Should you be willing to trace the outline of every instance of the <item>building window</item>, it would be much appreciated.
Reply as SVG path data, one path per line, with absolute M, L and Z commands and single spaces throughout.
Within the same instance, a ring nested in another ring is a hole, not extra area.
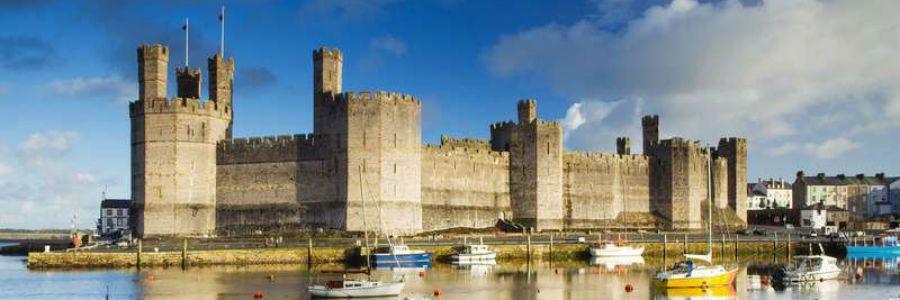
M 118 209 L 117 211 L 117 215 L 118 217 L 122 217 L 124 214 L 124 209 Z
M 108 216 L 112 216 L 113 214 L 113 213 L 112 209 L 106 209 L 106 215 Z

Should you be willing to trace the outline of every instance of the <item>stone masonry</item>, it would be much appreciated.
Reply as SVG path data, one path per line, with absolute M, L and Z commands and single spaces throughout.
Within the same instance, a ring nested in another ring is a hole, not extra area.
M 321 228 L 350 231 L 375 230 L 391 234 L 409 234 L 460 227 L 485 228 L 504 220 L 540 230 L 553 230 L 624 227 L 702 228 L 701 203 L 708 201 L 709 166 L 712 170 L 713 203 L 745 219 L 745 208 L 737 198 L 746 187 L 746 140 L 735 138 L 722 139 L 717 148 L 704 148 L 698 142 L 676 138 L 659 140 L 659 116 L 643 117 L 643 154 L 632 154 L 628 137 L 616 139 L 616 154 L 564 151 L 562 124 L 537 119 L 537 101 L 530 98 L 517 103 L 518 120 L 490 124 L 490 140 L 442 137 L 440 146 L 421 143 L 421 102 L 413 96 L 388 92 L 346 92 L 342 90 L 343 53 L 339 49 L 323 48 L 313 50 L 313 133 L 232 139 L 233 60 L 216 55 L 209 59 L 209 100 L 200 101 L 200 69 L 178 68 L 178 98 L 166 99 L 168 49 L 157 44 L 138 48 L 140 98 L 131 104 L 133 196 L 138 214 L 135 226 L 139 235 L 180 235 L 239 234 Z

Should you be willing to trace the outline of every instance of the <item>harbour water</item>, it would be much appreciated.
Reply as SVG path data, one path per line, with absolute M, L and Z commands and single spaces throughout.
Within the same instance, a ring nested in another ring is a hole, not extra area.
M 407 285 L 400 299 L 432 299 L 436 290 L 440 290 L 440 299 L 684 299 L 885 299 L 900 296 L 900 273 L 897 258 L 883 258 L 844 260 L 845 280 L 831 281 L 777 290 L 762 283 L 757 275 L 772 263 L 759 258 L 742 266 L 734 288 L 703 291 L 693 290 L 670 292 L 653 289 L 652 277 L 661 264 L 629 260 L 618 264 L 614 261 L 590 262 L 571 261 L 550 263 L 502 262 L 497 265 L 457 266 L 436 263 L 429 269 L 382 270 L 373 273 L 373 277 L 382 280 L 405 280 Z M 0 299 L 210 299 L 250 299 L 257 290 L 267 299 L 308 299 L 305 288 L 309 284 L 341 277 L 333 274 L 321 274 L 322 269 L 342 269 L 340 265 L 318 266 L 311 270 L 304 265 L 224 266 L 183 269 L 178 268 L 137 270 L 133 269 L 97 270 L 27 270 L 23 257 L 2 256 L 0 260 Z M 858 270 L 862 270 L 863 277 L 857 281 L 851 277 Z M 630 293 L 625 290 L 627 284 L 634 288 Z

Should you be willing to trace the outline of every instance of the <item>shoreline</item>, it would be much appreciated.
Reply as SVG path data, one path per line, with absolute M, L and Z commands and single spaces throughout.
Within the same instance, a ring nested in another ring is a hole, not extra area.
M 350 264 L 359 263 L 360 247 L 323 246 L 318 247 L 263 248 L 255 249 L 193 250 L 184 251 L 138 252 L 134 250 L 114 252 L 32 252 L 27 255 L 27 268 L 32 270 L 53 269 L 161 267 L 180 267 L 226 265 L 244 266 L 274 264 Z M 589 244 L 514 244 L 488 245 L 498 253 L 497 261 L 518 260 L 558 260 L 589 259 Z M 714 259 L 741 257 L 760 255 L 785 256 L 801 254 L 807 252 L 806 242 L 791 242 L 789 247 L 787 242 L 746 242 L 737 244 L 725 243 L 714 243 L 712 249 Z M 666 259 L 678 260 L 685 251 L 682 242 L 667 243 L 664 250 L 663 243 L 631 243 L 631 245 L 645 247 L 644 258 L 662 260 L 662 254 L 666 252 Z M 456 246 L 410 245 L 410 248 L 424 250 L 433 254 L 435 262 L 446 262 Z M 706 250 L 706 242 L 689 242 L 687 253 L 700 253 Z M 843 252 L 843 245 L 830 242 L 827 247 L 829 253 Z

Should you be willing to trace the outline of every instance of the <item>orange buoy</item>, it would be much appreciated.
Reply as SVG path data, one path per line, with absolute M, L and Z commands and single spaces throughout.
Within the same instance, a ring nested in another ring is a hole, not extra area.
M 261 299 L 263 298 L 263 294 L 262 292 L 257 290 L 257 291 L 254 292 L 253 297 L 255 299 Z
M 418 274 L 419 277 L 425 277 L 426 273 L 425 271 L 419 271 Z
M 150 274 L 148 275 L 147 275 L 146 279 L 149 281 L 153 281 L 155 279 L 154 275 Z
M 433 292 L 433 295 L 436 297 L 440 297 L 442 294 L 442 290 L 439 288 L 435 288 Z
M 769 281 L 769 280 L 768 276 L 761 276 L 760 279 L 762 285 L 768 285 Z
M 632 284 L 631 285 L 630 283 L 625 285 L 625 291 L 629 293 L 633 291 L 634 288 Z

